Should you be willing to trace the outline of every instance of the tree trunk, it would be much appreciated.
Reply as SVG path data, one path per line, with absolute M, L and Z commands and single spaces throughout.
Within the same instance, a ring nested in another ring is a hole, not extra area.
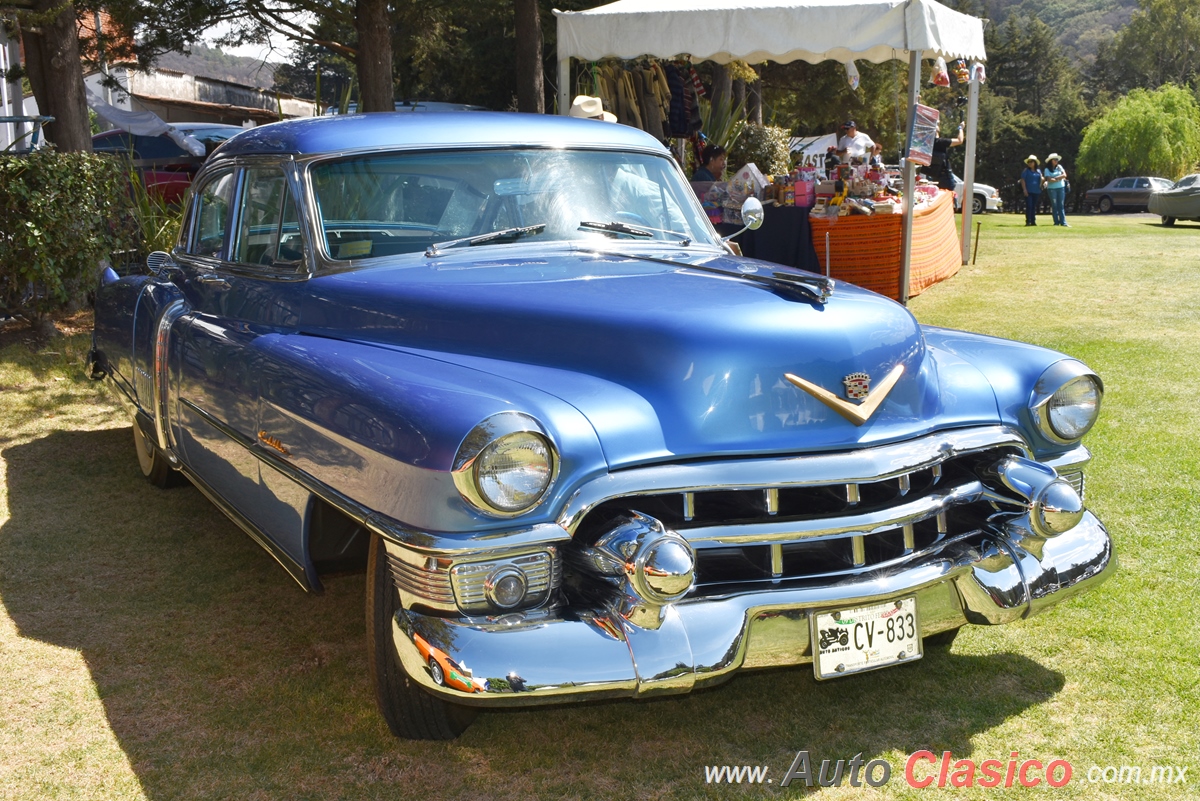
M 57 17 L 41 24 L 22 26 L 22 39 L 25 51 L 26 67 L 41 116 L 53 116 L 55 120 L 44 128 L 45 137 L 63 151 L 92 151 L 91 139 L 77 32 L 76 12 L 72 2 L 61 6 L 54 0 L 37 0 L 34 13 L 43 14 L 57 8 L 62 8 Z
M 516 57 L 517 109 L 522 112 L 545 113 L 543 63 L 543 44 L 538 0 L 514 0 L 516 33 Z
M 358 110 L 362 112 L 395 111 L 391 29 L 387 0 L 357 0 L 355 18 L 358 44 L 357 49 L 357 66 L 359 85 L 359 97 Z
M 714 106 L 723 103 L 728 104 L 732 109 L 732 79 L 730 74 L 726 68 L 722 65 L 713 64 L 712 69 L 712 76 L 713 88 L 711 100 Z
M 747 119 L 753 124 L 761 126 L 763 124 L 762 101 L 762 90 L 761 67 L 756 65 L 753 67 L 759 77 L 748 86 L 748 98 Z

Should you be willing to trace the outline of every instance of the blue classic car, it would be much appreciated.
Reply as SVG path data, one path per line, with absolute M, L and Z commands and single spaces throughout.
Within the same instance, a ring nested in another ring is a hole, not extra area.
M 929 642 L 948 641 L 961 626 L 1015 623 L 1103 580 L 1115 566 L 1110 537 L 1082 500 L 1089 451 L 1080 443 L 1101 407 L 1102 382 L 1085 364 L 1043 348 L 919 324 L 904 307 L 852 285 L 738 256 L 714 232 L 669 151 L 640 130 L 598 121 L 504 113 L 364 115 L 278 123 L 240 133 L 217 150 L 196 179 L 177 248 L 151 256 L 147 275 L 104 274 L 98 293 L 90 373 L 109 382 L 132 416 L 135 451 L 145 476 L 160 487 L 183 475 L 272 555 L 305 590 L 319 591 L 325 571 L 366 568 L 370 667 L 380 710 L 396 735 L 447 739 L 463 731 L 479 708 L 681 693 L 724 681 L 739 670 L 809 664 L 821 680 L 918 660 Z

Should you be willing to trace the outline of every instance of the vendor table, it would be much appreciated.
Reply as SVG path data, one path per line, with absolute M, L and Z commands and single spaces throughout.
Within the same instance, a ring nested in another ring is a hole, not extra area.
M 808 208 L 766 206 L 764 225 L 756 231 L 738 236 L 744 255 L 825 274 L 827 232 L 829 236 L 828 260 L 832 276 L 893 298 L 898 299 L 902 254 L 902 214 L 850 215 L 839 217 L 810 217 Z M 910 268 L 909 297 L 915 296 L 928 287 L 957 273 L 961 266 L 961 252 L 956 226 L 951 192 L 942 190 L 934 201 L 917 207 L 914 215 L 912 254 Z

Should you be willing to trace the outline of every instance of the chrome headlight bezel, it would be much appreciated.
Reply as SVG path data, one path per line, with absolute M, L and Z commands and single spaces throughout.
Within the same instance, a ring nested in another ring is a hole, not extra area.
M 1045 370 L 1037 382 L 1031 395 L 1029 405 L 1032 418 L 1040 433 L 1049 441 L 1058 444 L 1072 444 L 1077 442 L 1090 431 L 1098 418 L 1104 393 L 1103 383 L 1099 376 L 1080 362 L 1073 360 L 1064 360 L 1055 363 Z M 1079 431 L 1063 433 L 1057 429 L 1051 404 L 1059 393 L 1079 381 L 1090 382 L 1096 391 L 1096 399 L 1091 418 Z
M 453 481 L 461 496 L 477 511 L 496 518 L 511 518 L 526 514 L 546 500 L 558 476 L 560 461 L 557 447 L 545 428 L 534 418 L 521 412 L 502 412 L 486 419 L 474 427 L 459 446 L 452 471 Z M 545 484 L 527 503 L 519 508 L 505 508 L 489 497 L 482 487 L 478 471 L 479 457 L 505 439 L 522 435 L 539 437 L 545 445 L 549 467 Z

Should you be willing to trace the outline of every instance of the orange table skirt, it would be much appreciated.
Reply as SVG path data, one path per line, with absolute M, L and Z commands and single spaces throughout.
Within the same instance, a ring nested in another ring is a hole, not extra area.
M 898 300 L 902 255 L 902 214 L 881 214 L 877 215 L 852 215 L 835 218 L 810 217 L 812 241 L 822 268 L 826 265 L 826 231 L 829 235 L 828 261 L 832 276 Z M 930 286 L 956 274 L 961 266 L 961 247 L 956 225 L 951 191 L 942 190 L 933 202 L 917 208 L 913 221 L 913 241 L 910 265 L 909 297 L 915 296 Z

